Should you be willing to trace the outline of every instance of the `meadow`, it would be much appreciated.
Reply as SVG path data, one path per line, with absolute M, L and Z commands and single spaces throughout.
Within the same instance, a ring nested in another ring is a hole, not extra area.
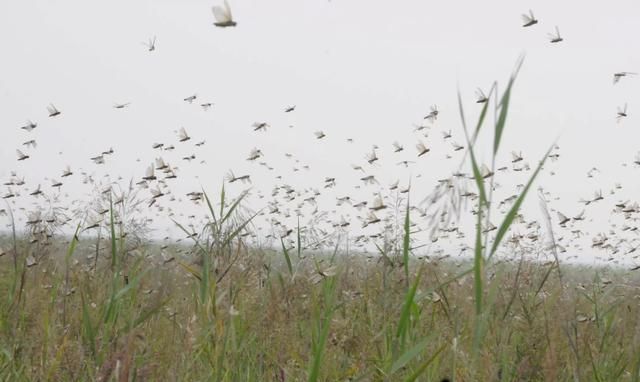
M 188 237 L 188 241 L 166 245 L 140 240 L 124 226 L 112 199 L 100 235 L 91 235 L 79 224 L 74 234 L 33 239 L 16 231 L 2 237 L 0 265 L 0 379 L 15 381 L 142 381 L 146 380 L 283 381 L 638 381 L 640 377 L 640 345 L 637 321 L 640 281 L 628 270 L 610 266 L 590 267 L 560 262 L 549 217 L 547 239 L 531 246 L 508 232 L 545 161 L 543 157 L 497 227 L 489 222 L 497 218 L 492 194 L 495 164 L 507 118 L 512 87 L 520 64 L 499 98 L 495 86 L 487 97 L 496 99 L 495 120 L 491 127 L 494 160 L 490 175 L 483 173 L 473 151 L 489 110 L 487 101 L 473 130 L 467 129 L 462 106 L 460 112 L 465 130 L 469 163 L 477 190 L 473 244 L 468 257 L 418 253 L 419 244 L 413 240 L 409 199 L 398 217 L 398 228 L 382 236 L 373 253 L 353 252 L 338 245 L 320 250 L 307 247 L 309 227 L 295 227 L 280 236 L 281 248 L 253 246 L 245 238 L 257 213 L 247 215 L 242 208 L 244 193 L 232 199 L 222 190 L 214 202 L 205 191 L 203 206 L 210 218 L 196 233 L 174 221 Z M 34 233 L 41 220 L 30 225 Z
M 621 270 L 539 262 L 522 255 L 486 267 L 487 278 L 481 314 L 476 314 L 472 262 L 413 258 L 405 269 L 402 250 L 372 257 L 339 253 L 288 253 L 250 249 L 235 242 L 211 250 L 212 262 L 177 254 L 175 261 L 157 261 L 158 247 L 151 245 L 138 249 L 135 255 L 121 250 L 123 244 L 117 235 L 113 242 L 102 240 L 98 262 L 94 259 L 96 242 L 64 245 L 58 242 L 37 266 L 26 267 L 25 256 L 36 248 L 19 240 L 17 256 L 10 252 L 0 259 L 2 299 L 0 303 L 0 379 L 16 381 L 49 380 L 142 381 L 146 380 L 287 381 L 424 381 L 448 379 L 461 381 L 580 380 L 589 381 L 638 380 L 640 363 L 637 318 L 640 281 Z

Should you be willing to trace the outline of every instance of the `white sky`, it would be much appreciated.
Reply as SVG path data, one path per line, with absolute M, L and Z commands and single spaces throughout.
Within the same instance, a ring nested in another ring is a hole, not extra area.
M 516 85 L 500 159 L 508 164 L 511 150 L 522 151 L 531 166 L 557 138 L 562 159 L 553 165 L 556 176 L 543 175 L 537 183 L 561 199 L 551 204 L 569 216 L 584 208 L 576 201 L 601 188 L 606 195 L 617 181 L 625 188 L 587 211 L 594 221 L 581 228 L 592 233 L 609 231 L 609 213 L 614 202 L 631 198 L 639 192 L 638 171 L 631 164 L 640 148 L 638 122 L 640 76 L 612 84 L 613 72 L 640 71 L 640 54 L 634 41 L 640 30 L 638 1 L 598 2 L 517 1 L 451 2 L 399 1 L 231 1 L 237 28 L 214 28 L 210 1 L 118 1 L 102 2 L 41 0 L 0 2 L 0 138 L 0 179 L 4 182 L 13 170 L 26 177 L 26 192 L 40 183 L 51 192 L 46 176 L 58 178 L 67 163 L 78 173 L 82 171 L 139 179 L 158 152 L 151 151 L 153 141 L 176 145 L 176 151 L 161 156 L 180 168 L 176 196 L 202 187 L 216 193 L 227 170 L 252 174 L 253 189 L 269 196 L 277 174 L 297 189 L 322 186 L 325 176 L 336 176 L 338 185 L 325 194 L 328 200 L 349 194 L 371 201 L 375 188 L 353 190 L 360 176 L 349 164 L 360 163 L 385 186 L 398 178 L 403 186 L 413 176 L 412 200 L 422 199 L 438 180 L 455 170 L 463 152 L 444 159 L 452 150 L 439 131 L 452 130 L 454 141 L 464 144 L 456 97 L 458 86 L 464 97 L 468 121 L 474 121 L 479 107 L 473 102 L 476 86 L 487 90 L 495 79 L 504 85 L 520 53 L 527 56 Z M 425 142 L 432 150 L 409 171 L 395 165 L 399 160 L 416 160 L 414 123 L 420 123 L 434 103 L 441 111 Z M 16 162 L 15 149 L 31 138 L 39 143 L 27 161 Z M 260 148 L 274 172 L 245 160 L 252 147 Z M 499 180 L 507 197 L 527 175 L 508 175 Z M 88 159 L 113 146 L 115 153 L 104 166 L 96 166 Z M 380 165 L 371 168 L 363 159 L 374 143 L 379 146 Z M 532 8 L 540 23 L 522 29 L 520 15 Z M 87 190 L 78 179 L 62 190 L 77 199 Z M 293 161 L 283 156 L 288 151 L 311 169 L 292 173 Z M 546 36 L 557 24 L 565 41 L 551 45 Z M 185 126 L 193 140 L 179 145 L 174 131 Z M 251 123 L 264 120 L 272 126 L 266 133 L 254 132 Z M 628 117 L 616 124 L 616 108 L 628 103 Z M 141 42 L 157 35 L 157 50 L 149 53 Z M 31 134 L 19 129 L 28 118 L 39 124 Z M 45 107 L 53 102 L 63 114 L 49 119 Z M 405 145 L 405 152 L 394 155 L 390 145 L 396 139 Z M 194 152 L 198 159 L 189 165 L 179 158 Z M 15 203 L 26 206 L 33 200 L 24 193 Z M 586 172 L 595 165 L 602 173 L 587 179 Z M 113 103 L 132 102 L 128 109 L 114 110 Z M 312 132 L 322 129 L 328 137 L 318 142 Z M 214 107 L 205 113 L 198 104 L 213 101 Z M 196 92 L 198 99 L 191 105 L 182 100 Z M 293 113 L 282 112 L 287 105 L 298 105 Z M 355 212 L 337 210 L 336 215 L 355 216 Z M 207 145 L 196 149 L 192 144 L 205 139 Z M 155 222 L 163 228 L 172 224 L 167 220 Z M 489 162 L 489 149 L 479 155 Z M 537 213 L 535 200 L 528 208 Z M 259 209 L 266 202 L 254 201 Z

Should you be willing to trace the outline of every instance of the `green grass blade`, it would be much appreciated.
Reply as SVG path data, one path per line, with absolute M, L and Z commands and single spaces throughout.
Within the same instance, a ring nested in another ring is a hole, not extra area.
M 408 350 L 397 359 L 393 364 L 390 369 L 388 374 L 392 375 L 403 367 L 419 354 L 422 353 L 427 346 L 430 342 L 430 338 L 426 338 Z
M 464 114 L 462 101 L 460 92 L 458 92 L 458 102 L 461 116 L 463 120 L 463 128 L 464 130 L 468 148 L 468 150 L 471 160 L 473 174 L 476 185 L 478 189 L 480 200 L 482 205 L 486 204 L 487 200 L 487 194 L 484 185 L 484 180 L 482 176 L 475 156 L 474 149 L 474 145 L 469 136 L 465 121 L 464 120 Z M 477 129 L 479 130 L 479 126 Z
M 146 310 L 139 315 L 134 322 L 132 327 L 134 328 L 137 327 L 145 322 L 160 311 L 160 309 L 164 307 L 170 300 L 170 298 L 168 298 L 162 301 L 161 301 L 148 310 Z
M 409 283 L 409 261 L 410 239 L 410 206 L 409 197 L 407 197 L 406 214 L 405 212 L 404 230 L 405 232 L 403 242 L 403 257 L 405 277 L 406 283 L 408 287 Z
M 293 269 L 291 260 L 287 249 L 284 243 L 284 241 L 281 237 L 281 241 L 283 254 L 285 258 L 288 270 L 291 276 L 293 276 Z
M 389 264 L 393 264 L 393 262 L 388 256 L 384 250 L 378 243 L 374 243 L 374 244 L 376 247 L 381 256 L 385 259 L 385 263 Z
M 300 261 L 302 254 L 301 236 L 300 223 L 300 219 L 298 215 L 297 228 L 297 256 Z
M 203 193 L 206 202 L 212 219 L 215 225 L 217 226 L 217 221 L 215 212 L 212 204 L 207 194 L 203 188 Z
M 399 341 L 399 349 L 403 350 L 406 339 L 406 335 L 408 331 L 410 321 L 411 309 L 414 302 L 415 295 L 418 287 L 421 276 L 421 269 L 417 275 L 411 287 L 407 292 L 405 296 L 403 307 L 401 313 L 396 332 L 396 341 Z
M 446 345 L 442 345 L 437 351 L 418 368 L 412 375 L 405 379 L 405 382 L 413 382 L 417 380 L 420 375 L 424 373 L 429 366 L 438 356 L 446 347 Z
M 76 247 L 79 240 L 78 237 L 78 233 L 80 232 L 81 228 L 81 224 L 79 223 L 74 233 L 66 253 L 65 258 L 65 263 L 68 264 L 70 259 L 75 251 Z
M 92 357 L 97 361 L 97 356 L 96 337 L 93 325 L 92 326 L 91 320 L 84 293 L 81 293 L 82 311 L 83 331 L 91 353 Z
M 525 57 L 521 56 L 516 64 L 516 68 L 511 76 L 509 82 L 500 102 L 499 107 L 499 115 L 495 126 L 494 139 L 494 145 L 493 150 L 494 156 L 497 154 L 499 147 L 506 122 L 509 106 L 511 95 L 511 90 L 516 78 L 519 71 L 522 65 L 524 58 Z
M 221 218 L 220 224 L 222 224 L 231 217 L 232 214 L 242 201 L 248 194 L 247 191 L 243 192 L 237 197 L 229 208 L 225 215 Z
M 114 296 L 114 300 L 118 300 L 124 296 L 126 294 L 132 289 L 136 287 L 139 283 L 141 279 L 151 268 L 148 268 L 137 275 L 127 284 L 117 292 Z
M 220 224 L 222 224 L 222 217 L 224 214 L 224 209 L 226 198 L 225 191 L 225 187 L 224 182 L 221 189 L 220 202 L 220 210 L 219 214 L 221 222 Z
M 324 306 L 324 313 L 319 323 L 319 334 L 313 350 L 314 353 L 308 380 L 310 382 L 314 382 L 318 381 L 320 373 L 322 361 L 325 349 L 326 342 L 329 334 L 330 325 L 335 308 L 333 305 L 333 300 L 335 288 L 335 277 L 329 277 L 324 280 L 323 284 Z
M 487 96 L 487 100 L 484 104 L 477 122 L 476 127 L 474 131 L 473 137 L 471 139 L 471 143 L 475 144 L 479 135 L 482 126 L 486 117 L 491 97 L 493 92 L 495 91 L 496 85 L 494 84 L 491 89 L 488 95 Z
M 117 261 L 116 236 L 115 232 L 114 219 L 114 215 L 112 198 L 110 196 L 110 235 L 112 263 L 112 270 L 116 270 L 118 262 Z
M 484 264 L 482 238 L 482 223 L 481 202 L 479 202 L 479 209 L 477 217 L 475 233 L 474 264 L 473 268 L 474 274 L 474 286 L 475 308 L 476 317 L 482 313 L 483 301 L 483 270 Z
M 247 225 L 261 212 L 259 211 L 258 211 L 251 216 L 241 224 L 235 228 L 235 230 L 228 234 L 222 244 L 222 247 L 226 247 L 236 236 L 242 232 Z
M 553 147 L 552 145 L 539 163 L 534 173 L 533 173 L 525 187 L 505 217 L 498 230 L 490 251 L 489 258 L 493 256 L 516 216 L 520 207 L 524 200 L 530 188 L 543 166 Z

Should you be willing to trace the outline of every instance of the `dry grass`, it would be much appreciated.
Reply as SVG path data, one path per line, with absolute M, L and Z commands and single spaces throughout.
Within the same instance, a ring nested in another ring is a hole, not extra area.
M 201 298 L 200 281 L 176 262 L 165 265 L 156 264 L 140 255 L 127 259 L 127 285 L 122 273 L 113 274 L 107 253 L 94 271 L 77 250 L 66 283 L 62 256 L 48 258 L 25 272 L 21 299 L 11 298 L 12 261 L 5 256 L 0 264 L 2 295 L 10 297 L 1 300 L 0 375 L 2 380 L 254 380 L 295 381 L 308 379 L 319 327 L 327 309 L 332 312 L 318 380 L 405 380 L 437 353 L 421 375 L 422 380 L 454 379 L 462 381 L 483 380 L 638 380 L 638 282 L 612 269 L 604 280 L 596 272 L 573 266 L 564 266 L 562 285 L 555 264 L 543 265 L 531 261 L 505 262 L 486 270 L 492 277 L 486 287 L 486 335 L 477 355 L 474 349 L 474 288 L 471 274 L 457 278 L 470 263 L 410 261 L 410 279 L 414 281 L 419 270 L 422 274 L 410 308 L 402 352 L 398 350 L 398 327 L 408 295 L 403 268 L 375 259 L 335 257 L 336 276 L 320 277 L 311 258 L 328 263 L 329 257 L 318 255 L 292 261 L 297 271 L 292 278 L 279 254 L 242 250 L 224 278 L 211 286 L 206 303 Z M 119 291 L 128 288 L 112 305 L 114 277 Z M 327 281 L 335 280 L 334 290 L 327 290 Z M 202 272 L 200 266 L 188 265 L 193 272 Z M 406 362 L 397 368 L 399 358 L 406 356 Z
M 640 377 L 640 340 L 637 322 L 640 279 L 621 270 L 560 264 L 550 223 L 545 240 L 526 245 L 506 237 L 526 195 L 544 163 L 545 155 L 493 233 L 489 219 L 496 214 L 493 198 L 495 163 L 505 126 L 512 88 L 521 60 L 499 99 L 496 84 L 486 97 L 495 99 L 492 166 L 484 172 L 475 158 L 475 143 L 490 109 L 486 101 L 474 130 L 467 129 L 461 100 L 460 108 L 477 195 L 473 258 L 460 262 L 413 258 L 409 199 L 402 224 L 382 232 L 378 257 L 340 253 L 313 253 L 305 251 L 304 227 L 297 227 L 294 249 L 282 244 L 282 252 L 248 247 L 242 239 L 256 214 L 241 207 L 246 192 L 230 202 L 223 188 L 217 205 L 203 193 L 210 218 L 198 235 L 176 223 L 193 241 L 193 246 L 174 247 L 173 257 L 160 257 L 156 246 L 140 241 L 140 224 L 124 224 L 111 204 L 107 241 L 75 235 L 68 245 L 46 239 L 31 244 L 14 238 L 2 248 L 9 248 L 0 263 L 0 327 L 0 380 L 75 380 L 122 381 L 145 380 L 284 381 L 414 381 L 418 380 L 497 381 L 638 381 Z M 455 186 L 431 195 L 430 205 L 443 205 L 445 213 L 461 210 Z M 548 257 L 555 259 L 546 263 L 535 260 Z

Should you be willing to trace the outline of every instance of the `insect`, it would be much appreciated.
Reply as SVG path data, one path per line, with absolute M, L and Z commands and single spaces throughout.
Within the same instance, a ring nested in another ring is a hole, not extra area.
M 105 163 L 104 159 L 104 155 L 100 155 L 90 158 L 95 164 L 103 164 Z
M 317 131 L 314 133 L 317 139 L 321 139 L 325 137 L 326 136 L 324 132 L 322 131 Z
M 627 105 L 626 102 L 623 108 L 618 107 L 616 119 L 617 119 L 617 122 L 620 122 L 620 120 L 628 115 L 627 112 Z
M 590 201 L 593 203 L 604 199 L 602 193 L 602 191 L 598 191 L 594 193 L 594 198 Z
M 480 88 L 477 88 L 476 93 L 476 103 L 486 103 L 488 100 L 488 98 Z
M 367 218 L 364 225 L 365 227 L 370 224 L 374 224 L 380 222 L 381 220 L 375 215 L 373 211 L 369 211 Z
M 551 33 L 548 34 L 549 39 L 551 43 L 558 43 L 563 41 L 563 39 L 560 34 L 559 29 L 556 25 L 555 30 L 555 34 Z
M 558 217 L 559 221 L 559 225 L 564 227 L 566 223 L 568 223 L 571 219 L 565 215 L 560 212 L 557 212 Z
M 18 149 L 16 149 L 17 157 L 18 157 L 18 161 L 22 161 L 28 159 L 29 157 L 29 155 L 23 153 L 23 152 Z
M 431 150 L 425 146 L 422 142 L 418 142 L 416 145 L 416 148 L 418 152 L 418 157 L 419 157 L 429 152 Z
M 288 106 L 284 111 L 285 113 L 289 113 L 295 110 L 296 106 L 294 105 L 290 105 L 292 106 Z
M 379 159 L 374 148 L 370 154 L 369 152 L 366 156 L 366 159 L 369 164 L 372 164 Z
M 215 20 L 214 25 L 218 27 L 235 27 L 237 24 L 233 19 L 231 10 L 227 1 L 225 0 L 223 6 L 213 6 L 212 11 L 214 15 Z
M 638 73 L 632 72 L 618 72 L 613 74 L 613 83 L 615 84 L 619 82 L 621 78 L 629 76 L 635 75 Z
M 60 115 L 61 113 L 53 104 L 49 104 L 51 105 L 47 106 L 47 109 L 49 113 L 49 117 L 54 117 Z
M 31 147 L 35 148 L 37 147 L 37 143 L 36 143 L 35 139 L 34 139 L 27 141 L 22 144 L 28 148 Z
M 27 120 L 27 123 L 23 126 L 20 128 L 29 132 L 30 132 L 37 127 L 37 123 L 32 122 L 31 120 Z
M 365 185 L 368 184 L 373 184 L 377 183 L 377 181 L 374 176 L 375 175 L 369 175 L 361 178 Z
M 147 47 L 149 52 L 151 52 L 155 50 L 156 48 L 156 36 L 153 36 L 155 37 L 149 39 L 148 42 L 143 42 L 141 43 Z
M 163 172 L 166 174 L 164 179 L 176 179 L 177 177 L 173 169 L 169 168 L 168 168 Z
M 233 172 L 231 171 L 230 170 L 226 176 L 226 180 L 230 183 L 233 183 L 239 180 L 244 183 L 249 183 L 251 182 L 250 177 L 250 175 L 235 176 Z
M 362 167 L 362 166 L 354 164 L 351 164 L 351 166 L 354 170 L 358 171 L 362 171 L 363 173 L 365 172 L 363 168 Z
M 190 139 L 191 139 L 184 128 L 185 127 L 181 127 L 178 133 L 179 142 L 184 142 Z
M 524 27 L 528 27 L 534 25 L 538 23 L 538 21 L 535 17 L 532 11 L 533 10 L 529 10 L 529 14 L 522 14 L 523 26 Z
M 387 207 L 388 206 L 384 205 L 382 198 L 379 194 L 374 200 L 370 209 L 374 211 L 378 211 Z
M 42 194 L 41 187 L 40 183 L 35 190 L 31 192 L 30 193 L 31 196 L 37 196 Z
M 30 225 L 34 225 L 40 223 L 42 220 L 41 216 L 41 212 L 39 210 L 37 211 L 29 212 L 27 218 L 27 224 Z
M 152 199 L 154 199 L 154 200 L 161 197 L 165 195 L 160 189 L 159 187 L 154 188 L 150 188 L 150 191 L 152 195 Z
M 153 164 L 146 169 L 145 174 L 142 179 L 148 181 L 155 180 L 157 179 L 154 173 L 154 168 Z
M 485 179 L 490 177 L 494 175 L 494 174 L 487 166 L 483 164 L 481 167 L 480 171 L 480 175 Z
M 586 211 L 582 210 L 582 212 L 581 212 L 572 218 L 572 219 L 576 221 L 580 221 L 584 220 L 584 212 Z
M 193 103 L 194 100 L 197 99 L 197 94 L 193 94 L 193 95 L 187 97 L 183 99 L 184 101 L 189 103 Z
M 407 167 L 408 169 L 409 164 L 412 164 L 416 162 L 410 161 L 405 161 L 407 160 L 399 162 L 398 161 L 397 165 L 404 165 L 406 169 Z
M 116 103 L 112 106 L 116 109 L 123 109 L 130 105 L 130 102 L 126 102 L 128 103 Z
M 405 149 L 404 148 L 402 145 L 400 145 L 397 141 L 392 144 L 393 146 L 394 152 L 396 153 L 401 151 Z
M 438 105 L 432 105 L 430 108 L 430 112 L 423 118 L 428 120 L 435 121 L 436 120 L 439 113 L 437 106 Z
M 522 161 L 523 159 L 522 152 L 518 153 L 514 151 L 511 152 L 512 159 L 511 163 L 516 163 Z
M 260 131 L 258 130 L 265 131 L 266 131 L 269 126 L 266 122 L 254 122 L 252 126 L 254 129 L 254 131 Z
M 247 159 L 247 160 L 252 161 L 253 161 L 261 157 L 263 154 L 260 149 L 254 148 L 253 148 L 250 153 Z

